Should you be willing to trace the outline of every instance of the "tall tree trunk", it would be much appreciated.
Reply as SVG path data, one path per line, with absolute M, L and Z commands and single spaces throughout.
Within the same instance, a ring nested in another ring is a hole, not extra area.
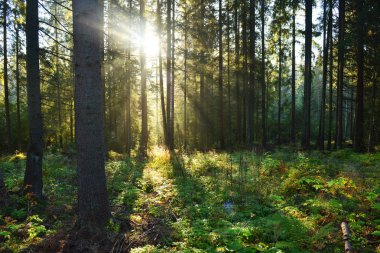
M 266 146 L 267 139 L 266 114 L 266 93 L 265 72 L 265 0 L 261 0 L 261 90 L 262 100 L 261 104 L 262 114 L 262 147 L 265 148 Z
M 167 130 L 166 129 L 167 134 L 167 138 L 166 143 L 167 148 L 171 148 L 170 142 L 171 134 L 171 98 L 171 80 L 172 82 L 171 73 L 172 75 L 171 68 L 172 67 L 171 60 L 172 55 L 171 51 L 172 47 L 171 42 L 172 42 L 171 27 L 171 13 L 172 5 L 171 0 L 167 0 L 167 20 L 166 24 L 167 32 L 167 53 L 166 51 L 167 63 L 166 65 L 167 69 L 167 100 L 166 109 L 167 117 L 166 115 L 167 126 L 166 124 Z
M 343 133 L 343 91 L 344 69 L 344 51 L 345 45 L 344 38 L 345 16 L 345 0 L 339 0 L 339 31 L 338 44 L 339 42 L 338 49 L 338 69 L 337 92 L 337 111 L 336 126 L 335 146 L 338 150 L 342 147 Z
M 29 139 L 29 146 L 27 154 L 26 168 L 25 172 L 24 181 L 25 191 L 33 193 L 39 198 L 42 198 L 42 190 L 43 186 L 42 177 L 43 142 L 43 130 L 41 108 L 40 79 L 39 56 L 39 43 L 38 32 L 39 28 L 38 19 L 38 0 L 27 0 L 26 17 L 26 49 L 27 91 L 28 115 Z
M 188 40 L 187 21 L 188 23 L 187 12 L 187 4 L 186 0 L 184 2 L 184 20 L 185 24 L 184 45 L 184 92 L 184 122 L 183 120 L 184 128 L 184 148 L 186 151 L 187 147 L 187 99 L 187 65 L 188 51 L 187 46 Z
M 13 142 L 11 128 L 10 108 L 9 97 L 8 76 L 8 67 L 7 46 L 7 13 L 8 5 L 7 0 L 4 0 L 3 3 L 3 56 L 4 58 L 3 63 L 4 89 L 4 93 L 5 115 L 6 125 L 7 131 L 7 135 L 8 149 L 10 152 L 13 148 Z
M 163 66 L 162 59 L 161 38 L 162 30 L 161 9 L 161 1 L 157 0 L 157 18 L 158 26 L 159 46 L 159 74 L 160 78 L 159 79 L 160 89 L 161 109 L 162 113 L 163 131 L 164 135 L 165 145 L 167 145 L 168 141 L 168 135 L 167 130 L 168 130 L 167 126 L 167 122 L 165 106 L 164 88 L 163 85 Z
M 328 150 L 331 150 L 332 145 L 332 130 L 333 110 L 333 59 L 333 47 L 332 26 L 332 13 L 333 5 L 332 0 L 329 0 L 329 11 L 328 32 L 328 37 L 330 42 L 329 44 L 330 48 L 329 61 L 329 107 L 328 134 L 328 142 L 327 146 Z
M 329 37 L 326 38 L 326 24 L 327 14 L 326 12 L 327 0 L 324 0 L 323 5 L 323 69 L 322 92 L 321 107 L 320 111 L 319 128 L 318 143 L 319 149 L 323 151 L 324 150 L 325 134 L 325 117 L 326 97 L 327 75 L 328 56 L 329 42 Z
M 250 69 L 249 76 L 249 85 L 247 94 L 250 94 L 247 102 L 248 106 L 247 125 L 247 133 L 246 135 L 248 148 L 252 149 L 254 139 L 255 121 L 255 106 L 256 102 L 255 93 L 255 71 L 254 67 L 255 61 L 255 41 L 256 37 L 255 32 L 256 23 L 255 16 L 255 4 L 256 4 L 255 0 L 250 0 L 250 39 L 250 47 L 249 54 L 250 58 L 249 71 Z
M 297 0 L 293 0 L 292 7 L 292 68 L 291 73 L 292 71 L 291 82 L 291 129 L 290 138 L 291 136 L 291 141 L 294 145 L 295 141 L 296 127 L 296 122 L 295 112 L 296 114 L 295 108 L 296 100 L 295 102 L 296 88 L 295 84 L 296 66 L 295 54 L 296 34 L 296 10 Z
M 306 26 L 305 35 L 305 58 L 304 89 L 304 94 L 303 109 L 304 119 L 303 140 L 303 148 L 309 149 L 310 145 L 310 117 L 311 95 L 311 62 L 312 40 L 312 0 L 306 0 L 305 5 L 305 22 Z
M 364 25 L 363 0 L 357 0 L 357 13 L 358 17 L 357 24 L 357 83 L 356 99 L 355 128 L 354 147 L 354 151 L 361 152 L 365 150 L 364 141 L 364 132 L 363 134 L 364 126 L 364 96 L 363 92 L 364 88 L 363 82 L 364 48 L 364 40 L 365 32 Z
M 235 77 L 236 99 L 236 116 L 237 114 L 236 121 L 237 121 L 236 128 L 236 142 L 239 143 L 241 142 L 241 97 L 240 84 L 240 80 L 239 78 L 241 73 L 240 70 L 240 42 L 239 21 L 238 11 L 239 7 L 239 0 L 234 0 L 234 19 L 235 47 Z
M 62 148 L 63 146 L 62 122 L 61 105 L 61 81 L 59 65 L 59 55 L 58 34 L 58 30 L 57 28 L 59 24 L 58 25 L 58 20 L 56 17 L 55 22 L 55 26 L 54 30 L 55 36 L 55 52 L 56 56 L 55 63 L 55 73 L 56 71 L 55 76 L 56 80 L 57 90 L 58 118 L 58 129 L 59 147 Z M 57 4 L 55 4 L 54 14 L 57 18 L 58 13 L 57 12 Z
M 279 68 L 278 87 L 278 106 L 277 121 L 278 133 L 277 140 L 278 144 L 281 144 L 281 134 L 282 130 L 281 125 L 281 117 L 282 91 L 281 92 L 282 86 L 282 58 L 283 54 L 282 43 L 282 8 L 283 8 L 282 4 L 282 0 L 280 0 L 280 15 L 279 42 Z
M 222 25 L 222 0 L 219 0 L 219 7 L 218 28 L 219 28 L 218 33 L 219 52 L 218 61 L 219 75 L 218 79 L 219 103 L 219 135 L 220 148 L 223 149 L 225 144 L 224 143 L 224 113 L 223 90 L 223 47 L 222 42 L 223 44 L 222 38 L 223 34 Z
M 243 74 L 242 72 L 243 80 L 243 97 L 242 95 L 243 101 L 243 127 L 242 125 L 243 131 L 243 139 L 246 140 L 247 118 L 248 105 L 247 100 L 249 97 L 249 95 L 247 91 L 248 85 L 247 86 L 248 76 L 248 51 L 247 30 L 247 4 L 245 0 L 244 0 L 242 4 L 242 13 L 241 17 L 242 21 L 242 44 L 243 66 Z
M 175 79 L 175 24 L 175 0 L 172 0 L 172 50 L 171 52 L 172 56 L 172 70 L 171 97 L 171 105 L 170 132 L 170 150 L 174 150 L 174 134 L 175 130 L 174 125 L 174 107 L 175 91 L 174 87 Z
M 131 76 L 131 69 L 129 66 L 131 63 L 131 54 L 130 50 L 129 45 L 128 45 L 126 61 L 126 79 L 125 100 L 125 127 L 126 147 L 126 152 L 128 156 L 130 156 L 131 148 L 132 150 L 131 129 L 131 81 L 132 83 Z
M 147 106 L 147 102 L 146 79 L 146 68 L 145 66 L 146 62 L 143 43 L 140 46 L 140 55 L 141 77 L 141 106 L 142 112 L 141 123 L 141 127 L 140 150 L 140 155 L 145 158 L 147 154 L 148 134 L 148 123 Z M 145 25 L 146 27 L 145 20 L 145 0 L 140 0 L 140 15 L 141 29 L 143 41 L 145 40 Z
M 15 25 L 16 35 L 16 99 L 17 113 L 16 111 L 17 117 L 17 137 L 17 147 L 20 151 L 21 147 L 21 118 L 20 99 L 20 83 L 19 56 L 20 47 L 19 30 L 19 25 L 17 24 Z
M 105 149 L 104 141 L 103 116 L 104 104 L 102 82 L 102 70 L 103 32 L 99 27 L 103 27 L 103 1 L 94 2 L 90 0 L 73 0 L 74 51 L 75 81 L 75 105 L 77 158 L 78 188 L 78 209 L 79 215 L 78 224 L 81 230 L 96 232 L 103 230 L 109 219 L 110 214 L 106 184 L 106 178 L 104 164 L 104 147 Z
M 231 89 L 230 70 L 231 64 L 230 59 L 231 61 L 230 50 L 230 8 L 231 8 L 230 4 L 230 0 L 226 0 L 226 8 L 227 26 L 226 31 L 227 29 L 226 35 L 227 33 L 227 88 L 228 104 L 228 108 L 227 129 L 228 134 L 227 132 L 228 139 L 227 143 L 228 147 L 230 147 L 232 142 L 232 132 L 231 130 L 232 126 L 231 103 Z

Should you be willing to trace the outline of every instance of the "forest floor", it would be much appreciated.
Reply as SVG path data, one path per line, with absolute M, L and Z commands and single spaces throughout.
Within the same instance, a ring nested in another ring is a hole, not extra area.
M 108 224 L 106 238 L 79 238 L 72 233 L 76 218 L 76 176 L 74 159 L 59 152 L 47 152 L 44 159 L 44 193 L 47 199 L 37 203 L 32 196 L 21 195 L 25 155 L 21 153 L 11 156 L 3 156 L 0 160 L 0 168 L 4 174 L 7 195 L 0 202 L 0 252 L 131 252 L 135 253 L 154 252 L 343 252 L 344 247 L 340 226 L 341 221 L 347 221 L 352 232 L 351 243 L 357 252 L 380 252 L 380 153 L 370 154 L 356 154 L 348 150 L 323 153 L 317 152 L 300 152 L 285 148 L 259 155 L 248 152 L 221 153 L 217 152 L 197 152 L 189 154 L 172 154 L 158 146 L 150 152 L 149 158 L 145 163 L 111 151 L 106 166 L 109 197 L 113 217 Z

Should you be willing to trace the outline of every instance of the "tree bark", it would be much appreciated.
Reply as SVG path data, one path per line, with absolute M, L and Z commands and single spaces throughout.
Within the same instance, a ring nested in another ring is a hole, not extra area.
M 26 167 L 24 179 L 24 186 L 26 191 L 35 194 L 38 198 L 42 198 L 42 190 L 43 186 L 42 177 L 43 142 L 43 130 L 41 108 L 40 79 L 39 56 L 39 42 L 38 33 L 39 29 L 38 18 L 38 0 L 27 0 L 26 17 L 26 48 L 27 90 L 28 116 L 29 138 L 29 145 L 27 155 Z
M 323 62 L 322 93 L 321 106 L 320 111 L 319 128 L 318 143 L 319 149 L 323 151 L 325 146 L 324 144 L 325 140 L 325 119 L 326 98 L 327 76 L 328 55 L 329 43 L 329 38 L 327 33 L 327 39 L 326 36 L 326 24 L 327 14 L 326 12 L 327 0 L 324 0 L 323 5 Z
M 291 73 L 292 71 L 291 82 L 291 131 L 290 135 L 291 139 L 291 141 L 294 145 L 295 141 L 296 129 L 296 119 L 295 112 L 296 114 L 295 108 L 296 100 L 295 102 L 296 89 L 295 85 L 296 65 L 295 54 L 296 34 L 296 23 L 295 18 L 296 20 L 296 13 L 295 15 L 297 1 L 293 0 L 292 5 L 292 57 L 292 68 Z
M 220 148 L 223 149 L 225 144 L 224 143 L 224 113 L 223 90 L 223 47 L 222 42 L 223 44 L 222 38 L 223 34 L 222 25 L 222 0 L 219 0 L 219 9 L 218 14 L 219 12 L 218 23 L 218 39 L 219 49 L 218 64 L 219 74 L 218 78 L 219 106 L 219 136 Z
M 140 56 L 141 78 L 141 107 L 142 111 L 141 124 L 141 128 L 140 149 L 140 153 L 141 157 L 146 157 L 147 153 L 148 135 L 148 123 L 147 106 L 147 102 L 146 79 L 146 68 L 145 66 L 146 62 L 144 48 L 143 43 L 141 43 L 140 48 Z M 140 0 L 140 17 L 142 37 L 142 41 L 146 40 L 145 39 L 145 25 L 146 27 L 145 20 L 145 0 Z
M 4 0 L 3 3 L 3 57 L 4 57 L 3 61 L 3 65 L 4 87 L 4 95 L 5 113 L 5 117 L 7 133 L 8 150 L 12 152 L 13 146 L 13 142 L 11 126 L 10 109 L 9 95 L 8 76 L 8 67 L 7 46 L 7 19 L 8 5 L 7 0 Z
M 240 73 L 241 75 L 240 68 L 240 42 L 239 21 L 238 11 L 239 7 L 239 2 L 240 1 L 236 0 L 234 2 L 234 19 L 235 47 L 235 78 L 236 100 L 236 142 L 239 143 L 241 142 L 241 101 L 240 80 Z
M 311 73 L 311 62 L 312 40 L 312 0 L 306 0 L 305 5 L 305 22 L 306 26 L 305 33 L 305 55 L 304 90 L 303 112 L 304 118 L 303 141 L 303 148 L 308 149 L 310 148 L 310 117 L 311 95 L 311 79 L 312 81 Z
M 262 100 L 261 104 L 262 114 L 262 147 L 265 148 L 266 146 L 267 139 L 266 114 L 266 93 L 265 72 L 265 0 L 261 0 L 261 90 Z
M 357 60 L 356 58 L 357 64 L 357 80 L 356 101 L 355 126 L 354 147 L 355 152 L 361 152 L 365 151 L 364 140 L 364 101 L 363 103 L 364 97 L 363 71 L 364 63 L 364 37 L 365 35 L 363 5 L 364 0 L 357 0 L 357 13 L 358 17 L 357 24 Z
M 329 47 L 330 52 L 329 57 L 329 107 L 328 134 L 328 142 L 327 146 L 328 150 L 331 150 L 332 138 L 332 129 L 333 111 L 333 107 L 332 109 L 333 103 L 333 47 L 332 26 L 332 13 L 333 5 L 332 0 L 329 0 L 329 11 L 328 32 L 328 36 L 330 43 L 329 42 L 330 49 Z
M 77 153 L 78 193 L 78 225 L 81 230 L 93 232 L 99 232 L 103 230 L 108 221 L 110 214 L 106 183 L 104 153 L 105 151 L 103 121 L 104 102 L 102 81 L 103 29 L 98 29 L 103 27 L 104 23 L 103 18 L 103 1 L 94 2 L 90 0 L 73 0 L 74 53 L 75 79 L 75 121 L 76 125 L 75 130 Z
M 339 0 L 339 31 L 338 44 L 339 42 L 338 49 L 338 69 L 337 92 L 337 110 L 336 108 L 337 113 L 336 124 L 335 143 L 335 147 L 339 150 L 342 146 L 343 134 L 343 91 L 344 69 L 344 52 L 345 44 L 344 40 L 345 34 L 344 36 L 345 20 L 345 0 Z

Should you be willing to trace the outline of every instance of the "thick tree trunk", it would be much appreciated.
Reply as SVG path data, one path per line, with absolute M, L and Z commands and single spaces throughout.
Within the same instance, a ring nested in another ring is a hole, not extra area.
M 90 0 L 73 0 L 74 51 L 75 81 L 75 111 L 77 158 L 78 188 L 78 211 L 79 213 L 78 224 L 81 230 L 96 232 L 103 230 L 108 221 L 110 214 L 106 184 L 106 178 L 104 164 L 105 153 L 103 121 L 104 102 L 102 81 L 103 29 L 98 29 L 103 27 L 103 1 L 94 2 Z
M 312 0 L 306 0 L 305 5 L 305 22 L 306 26 L 305 35 L 305 62 L 304 85 L 304 90 L 303 113 L 304 117 L 303 142 L 303 148 L 309 149 L 310 145 L 310 117 L 311 95 L 311 62 L 312 40 Z
M 43 186 L 42 177 L 43 142 L 43 130 L 41 108 L 40 79 L 39 56 L 39 43 L 38 32 L 39 28 L 38 19 L 38 0 L 27 0 L 26 17 L 26 50 L 27 54 L 26 58 L 27 80 L 27 92 L 28 114 L 29 138 L 29 146 L 27 154 L 26 168 L 25 172 L 24 181 L 25 190 L 34 194 L 40 199 L 42 196 L 42 190 Z
M 357 82 L 356 99 L 355 128 L 354 147 L 354 151 L 361 152 L 365 151 L 364 140 L 364 107 L 363 103 L 364 97 L 363 71 L 364 59 L 364 40 L 365 32 L 364 25 L 363 0 L 357 0 L 357 13 L 358 17 L 357 24 L 357 69 Z

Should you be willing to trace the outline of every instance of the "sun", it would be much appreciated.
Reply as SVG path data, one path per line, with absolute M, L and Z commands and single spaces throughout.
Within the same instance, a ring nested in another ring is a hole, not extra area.
M 155 58 L 153 57 L 158 57 L 159 51 L 159 40 L 156 28 L 151 23 L 147 22 L 146 24 L 146 28 L 145 35 L 141 42 L 143 46 L 144 52 L 146 57 L 150 57 Z

